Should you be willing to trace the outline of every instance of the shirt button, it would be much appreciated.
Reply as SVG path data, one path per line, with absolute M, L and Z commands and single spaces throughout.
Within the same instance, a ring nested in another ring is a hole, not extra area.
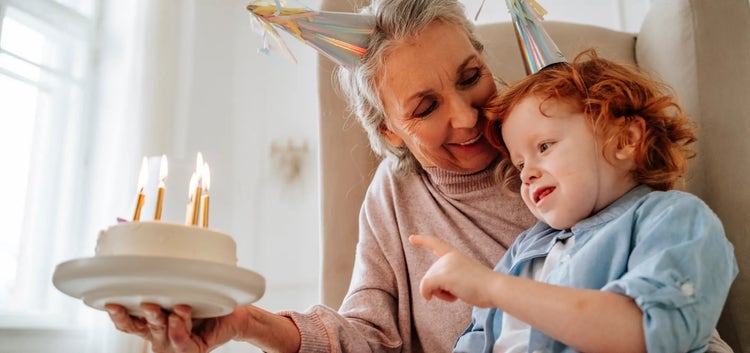
M 694 287 L 692 283 L 688 282 L 687 282 L 683 284 L 682 284 L 680 288 L 683 294 L 684 294 L 687 296 L 692 296 L 694 293 Z
M 562 257 L 561 261 L 562 263 L 566 263 L 567 262 L 571 259 L 571 255 L 570 254 L 566 254 Z

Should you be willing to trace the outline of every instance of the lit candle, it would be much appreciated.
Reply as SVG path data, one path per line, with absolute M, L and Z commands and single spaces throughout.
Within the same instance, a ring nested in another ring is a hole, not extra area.
M 191 225 L 197 226 L 198 224 L 200 208 L 200 204 L 202 188 L 202 170 L 204 162 L 203 163 L 202 153 L 198 152 L 196 160 L 196 168 L 195 172 L 196 178 L 196 184 L 194 187 L 194 192 L 192 201 L 192 216 Z
M 186 211 L 185 224 L 190 225 L 192 224 L 193 214 L 193 206 L 194 202 L 193 202 L 195 195 L 195 189 L 198 183 L 197 174 L 194 172 L 191 177 L 189 184 L 189 197 L 188 202 L 186 207 Z
M 166 155 L 162 155 L 160 163 L 160 170 L 159 177 L 160 179 L 158 189 L 154 220 L 160 220 L 162 212 L 163 205 L 163 201 L 165 190 L 165 182 L 168 175 L 168 164 Z
M 202 227 L 206 228 L 208 227 L 209 213 L 209 194 L 208 194 L 210 186 L 210 171 L 209 167 L 207 163 L 205 163 L 202 172 L 202 185 L 203 195 L 200 203 L 201 207 Z
M 140 218 L 141 209 L 143 205 L 145 198 L 144 190 L 148 176 L 148 166 L 147 159 L 145 156 L 143 159 L 138 181 L 138 186 L 137 190 L 138 194 L 135 211 L 133 217 L 133 221 L 138 221 Z

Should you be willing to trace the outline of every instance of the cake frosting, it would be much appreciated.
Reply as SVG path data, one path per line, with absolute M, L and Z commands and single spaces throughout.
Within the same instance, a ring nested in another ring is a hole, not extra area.
M 205 228 L 160 221 L 138 221 L 119 223 L 101 231 L 98 237 L 95 251 L 97 256 L 114 256 L 123 255 L 165 257 L 180 258 L 209 261 L 236 266 L 236 244 L 232 237 L 223 233 Z

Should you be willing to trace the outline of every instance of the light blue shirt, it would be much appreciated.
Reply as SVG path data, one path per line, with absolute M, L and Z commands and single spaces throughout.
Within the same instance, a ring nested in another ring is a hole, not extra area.
M 726 238 L 721 222 L 705 203 L 691 194 L 678 191 L 659 192 L 642 185 L 635 188 L 595 215 L 581 221 L 568 230 L 555 230 L 541 221 L 521 234 L 496 266 L 494 271 L 518 276 L 523 268 L 536 258 L 546 257 L 556 241 L 575 235 L 575 245 L 566 251 L 556 268 L 544 279 L 547 283 L 570 287 L 606 290 L 632 297 L 642 312 L 647 349 L 649 353 L 702 352 L 707 349 L 709 339 L 717 322 L 732 282 L 738 273 L 738 269 L 732 246 Z M 503 312 L 498 308 L 474 308 L 470 325 L 457 341 L 453 352 L 492 352 L 493 344 L 500 333 Z M 532 328 L 529 343 L 529 352 L 576 352 L 564 344 Z

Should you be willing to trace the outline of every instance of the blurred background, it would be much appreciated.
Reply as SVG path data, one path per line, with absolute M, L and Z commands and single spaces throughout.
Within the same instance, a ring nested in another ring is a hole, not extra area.
M 0 183 L 4 195 L 0 207 L 0 352 L 144 352 L 141 341 L 115 331 L 104 312 L 94 310 L 54 289 L 51 280 L 55 266 L 62 261 L 93 256 L 97 232 L 116 222 L 116 217 L 132 218 L 142 157 L 147 157 L 150 174 L 142 220 L 151 219 L 160 157 L 166 154 L 169 164 L 163 220 L 183 223 L 190 176 L 195 167 L 196 153 L 201 152 L 211 171 L 211 202 L 210 227 L 231 234 L 238 244 L 238 265 L 259 272 L 267 279 L 266 295 L 256 304 L 270 311 L 301 310 L 318 303 L 319 243 L 317 60 L 316 51 L 282 33 L 298 63 L 257 52 L 263 45 L 261 36 L 251 30 L 246 0 L 0 0 Z M 545 20 L 578 22 L 636 33 L 650 0 L 538 0 L 549 12 Z M 503 0 L 487 0 L 477 18 L 478 24 L 509 20 Z M 483 0 L 464 0 L 468 15 L 474 18 Z M 247 346 L 232 342 L 216 352 L 248 352 Z M 300 0 L 286 5 L 319 8 L 321 2 Z

